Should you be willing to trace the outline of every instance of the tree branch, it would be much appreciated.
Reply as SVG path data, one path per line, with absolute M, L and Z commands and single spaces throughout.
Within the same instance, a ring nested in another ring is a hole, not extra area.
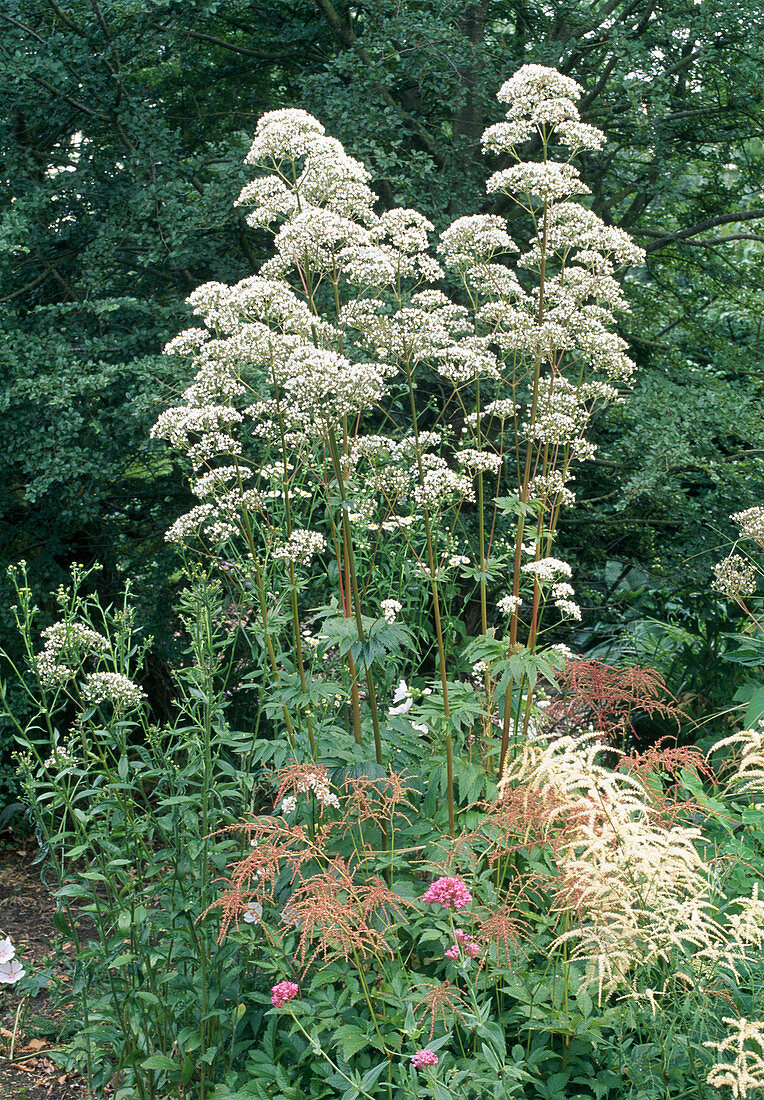
M 373 72 L 374 66 L 366 50 L 358 40 L 351 21 L 343 22 L 331 0 L 314 0 L 326 19 L 332 33 L 340 44 L 348 49 L 355 49 L 369 72 Z M 443 166 L 445 160 L 440 143 L 416 118 L 405 111 L 378 79 L 372 78 L 374 86 L 385 104 L 395 110 L 411 131 L 419 137 L 425 147 L 439 166 Z
M 304 50 L 288 50 L 272 52 L 264 50 L 259 50 L 251 47 L 239 46 L 220 38 L 206 33 L 184 28 L 183 33 L 188 37 L 207 42 L 227 51 L 237 54 L 267 60 L 282 60 L 302 56 Z M 163 30 L 160 24 L 152 24 L 155 30 Z
M 632 234 L 642 236 L 657 238 L 644 246 L 647 252 L 652 252 L 676 242 L 686 240 L 712 228 L 720 225 L 764 218 L 764 208 L 757 208 L 750 210 L 736 212 L 707 219 L 692 226 L 671 233 L 646 229 L 631 229 Z

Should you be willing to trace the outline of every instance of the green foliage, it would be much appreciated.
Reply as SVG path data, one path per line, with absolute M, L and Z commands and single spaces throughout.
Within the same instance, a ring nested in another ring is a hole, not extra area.
M 605 569 L 613 558 L 647 569 L 652 588 L 672 589 L 705 581 L 731 499 L 741 508 L 757 501 L 761 450 L 761 243 L 756 202 L 762 157 L 761 36 L 758 6 L 750 0 L 725 5 L 665 3 L 650 11 L 621 0 L 604 10 L 588 3 L 523 4 L 377 0 L 372 4 L 199 1 L 148 8 L 105 0 L 101 3 L 13 1 L 4 5 L 0 54 L 0 155 L 6 187 L 0 207 L 0 401 L 5 428 L 0 458 L 3 553 L 9 561 L 25 556 L 40 587 L 53 589 L 72 560 L 105 563 L 98 586 L 104 601 L 116 598 L 123 565 L 147 604 L 167 605 L 160 515 L 178 512 L 167 465 L 151 451 L 144 428 L 178 389 L 177 373 L 158 356 L 165 341 L 177 331 L 181 299 L 205 279 L 233 280 L 252 268 L 264 244 L 229 204 L 244 177 L 241 161 L 254 122 L 263 110 L 295 104 L 315 112 L 375 175 L 382 205 L 416 205 L 441 225 L 474 206 L 483 174 L 479 134 L 497 115 L 492 91 L 512 69 L 529 60 L 560 67 L 586 86 L 584 117 L 609 131 L 609 156 L 586 167 L 596 212 L 633 233 L 648 249 L 648 269 L 629 290 L 635 314 L 627 327 L 642 369 L 634 400 L 623 412 L 609 412 L 598 428 L 599 460 L 578 480 L 583 506 L 560 525 L 564 548 L 590 574 L 589 616 L 611 616 Z M 166 683 L 166 659 L 152 670 L 152 696 L 161 715 Z M 169 644 L 170 625 L 160 619 L 151 628 Z
M 350 1100 L 478 1100 L 482 1098 L 658 1100 L 718 1096 L 705 1080 L 714 1059 L 704 1043 L 719 1041 L 720 1023 L 709 1000 L 721 980 L 726 1010 L 755 1020 L 761 1011 L 761 963 L 754 953 L 737 962 L 737 980 L 718 970 L 703 942 L 677 941 L 670 954 L 643 965 L 632 951 L 624 992 L 598 990 L 596 974 L 576 952 L 575 916 L 559 878 L 568 826 L 545 832 L 545 798 L 531 785 L 533 808 L 490 800 L 476 813 L 467 812 L 475 793 L 459 784 L 462 830 L 455 848 L 448 839 L 444 781 L 423 745 L 411 772 L 333 769 L 289 763 L 270 776 L 261 769 L 267 742 L 229 724 L 238 629 L 230 619 L 230 594 L 197 569 L 181 599 L 184 657 L 176 672 L 174 721 L 160 728 L 146 724 L 145 707 L 86 703 L 81 680 L 96 666 L 135 675 L 144 649 L 129 603 L 112 615 L 85 594 L 86 575 L 78 572 L 58 603 L 72 638 L 79 625 L 107 640 L 97 653 L 81 650 L 76 678 L 60 689 L 35 688 L 46 702 L 37 719 L 18 734 L 22 785 L 55 901 L 60 943 L 77 944 L 73 981 L 60 992 L 80 1013 L 80 1024 L 57 1060 L 67 1069 L 81 1069 L 96 1097 L 116 1078 L 116 1097 L 200 1100 L 291 1100 L 340 1096 Z M 656 755 L 640 789 L 646 808 L 656 798 L 656 822 L 674 799 L 681 818 L 666 826 L 678 836 L 691 821 L 712 881 L 721 937 L 727 936 L 764 866 L 764 817 L 755 799 L 736 793 L 735 752 L 722 746 L 713 757 L 722 779 L 716 787 L 702 782 L 691 758 L 675 771 L 671 755 Z M 468 885 L 472 900 L 457 910 L 423 897 L 427 881 L 447 871 Z M 35 649 L 35 607 L 28 587 L 19 589 L 19 619 L 30 654 Z M 287 978 L 300 992 L 280 1007 L 272 1005 L 271 988 Z M 410 1058 L 418 1048 L 438 1057 L 437 1065 L 415 1069 Z M 527 803 L 529 773 L 514 793 Z M 580 797 L 605 798 L 582 782 Z M 641 886 L 654 890 L 652 864 Z M 354 909 L 369 886 L 369 908 Z M 278 802 L 295 791 L 294 808 Z M 470 769 L 463 747 L 459 772 Z M 680 805 L 691 798 L 687 822 Z

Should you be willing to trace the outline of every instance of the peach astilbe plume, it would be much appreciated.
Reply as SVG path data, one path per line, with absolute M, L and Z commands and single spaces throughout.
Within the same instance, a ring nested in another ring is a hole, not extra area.
M 707 1083 L 718 1089 L 729 1087 L 734 1098 L 746 1098 L 750 1090 L 764 1088 L 764 1023 L 724 1016 L 723 1021 L 731 1029 L 729 1035 L 719 1042 L 705 1042 L 703 1045 L 716 1051 L 718 1056 L 724 1056 L 712 1068 L 707 1077 Z
M 407 794 L 410 789 L 404 782 L 402 777 L 391 770 L 387 776 L 371 778 L 367 776 L 347 777 L 344 784 L 345 806 L 345 818 L 347 825 L 351 826 L 359 821 L 382 827 L 389 825 L 395 815 L 412 824 L 405 811 L 413 808 Z
M 701 950 L 718 942 L 721 932 L 711 900 L 709 869 L 695 846 L 702 838 L 699 829 L 675 825 L 667 828 L 651 803 L 649 792 L 637 776 L 600 764 L 602 754 L 613 755 L 613 751 L 592 736 L 563 738 L 545 747 L 531 742 L 509 769 L 505 783 L 526 782 L 548 796 L 547 830 L 554 835 L 559 878 L 555 908 L 575 918 L 575 926 L 556 939 L 555 948 L 571 941 L 573 957 L 589 962 L 586 981 L 597 984 L 599 995 L 629 986 L 632 973 L 667 958 L 676 950 L 688 946 Z
M 755 729 L 742 730 L 716 743 L 713 747 L 713 752 L 722 747 L 733 747 L 736 751 L 736 768 L 729 781 L 729 786 L 739 793 L 764 795 L 764 720 L 761 720 Z
M 463 1013 L 469 1007 L 461 990 L 449 981 L 433 984 L 423 980 L 417 983 L 418 988 L 424 994 L 414 1007 L 415 1011 L 420 1013 L 417 1022 L 420 1028 L 428 1017 L 430 1021 L 429 1042 L 433 1039 L 437 1019 L 442 1021 L 444 1031 L 448 1031 L 456 1020 L 463 1022 L 464 1018 Z
M 232 925 L 238 926 L 239 918 L 254 904 L 262 905 L 274 903 L 274 886 L 277 876 L 285 869 L 289 874 L 290 882 L 301 876 L 306 865 L 315 866 L 322 856 L 323 833 L 317 831 L 314 840 L 303 826 L 289 823 L 281 817 L 267 817 L 263 816 L 223 829 L 221 833 L 242 833 L 249 842 L 250 851 L 232 866 L 223 895 L 210 908 L 222 908 L 220 941 Z
M 369 875 L 361 879 L 344 858 L 334 857 L 327 867 L 300 881 L 290 895 L 282 911 L 282 923 L 297 928 L 299 939 L 298 951 L 301 965 L 306 968 L 318 955 L 325 962 L 335 959 L 365 958 L 385 954 L 394 954 L 389 935 L 392 926 L 403 914 L 406 901 L 391 891 L 380 877 Z
M 581 708 L 596 731 L 612 737 L 635 733 L 632 717 L 636 711 L 642 711 L 652 717 L 656 716 L 670 719 L 678 724 L 682 716 L 680 709 L 662 677 L 656 670 L 633 666 L 618 668 L 596 659 L 578 658 L 569 662 L 559 677 L 564 695 L 573 698 L 576 714 Z
M 324 766 L 311 763 L 298 763 L 291 761 L 288 765 L 277 772 L 278 787 L 274 806 L 282 812 L 289 812 L 296 807 L 298 796 L 312 794 L 315 798 L 320 811 L 328 805 L 339 810 L 340 806 L 338 796 L 331 791 L 328 777 Z
M 527 919 L 516 903 L 496 907 L 492 910 L 485 910 L 481 914 L 476 927 L 476 938 L 482 945 L 495 947 L 497 962 L 504 961 L 510 970 L 513 951 L 517 950 L 528 935 L 529 928 Z M 481 960 L 480 969 L 487 963 L 488 955 L 484 954 Z

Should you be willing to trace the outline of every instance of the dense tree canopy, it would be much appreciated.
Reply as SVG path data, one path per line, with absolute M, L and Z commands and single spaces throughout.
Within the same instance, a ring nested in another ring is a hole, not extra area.
M 583 117 L 608 132 L 608 145 L 585 166 L 593 207 L 605 220 L 626 228 L 648 251 L 647 265 L 630 278 L 633 312 L 624 329 L 641 368 L 636 397 L 600 423 L 600 455 L 580 482 L 585 503 L 564 529 L 570 553 L 585 547 L 593 601 L 614 589 L 604 578 L 632 563 L 668 580 L 707 578 L 711 551 L 730 534 L 726 513 L 759 502 L 762 482 L 762 199 L 764 37 L 757 0 L 717 4 L 679 0 L 481 0 L 371 0 L 352 4 L 330 0 L 156 0 L 7 0 L 0 15 L 0 114 L 3 196 L 0 200 L 0 382 L 5 425 L 0 453 L 4 553 L 12 560 L 24 554 L 47 580 L 72 559 L 104 561 L 107 590 L 126 569 L 153 606 L 159 604 L 155 566 L 183 479 L 147 431 L 157 412 L 179 390 L 179 366 L 161 357 L 163 343 L 187 323 L 186 296 L 199 282 L 242 278 L 259 262 L 264 242 L 232 204 L 247 173 L 242 161 L 253 126 L 263 111 L 292 104 L 306 107 L 370 167 L 381 205 L 411 204 L 441 226 L 475 205 L 487 171 L 478 136 L 500 113 L 494 94 L 500 82 L 526 60 L 554 66 L 584 85 Z

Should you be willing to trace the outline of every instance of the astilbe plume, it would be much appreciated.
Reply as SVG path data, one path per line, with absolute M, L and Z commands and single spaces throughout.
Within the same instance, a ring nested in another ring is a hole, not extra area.
M 683 714 L 668 689 L 662 676 L 654 669 L 630 666 L 619 668 L 599 660 L 579 657 L 568 662 L 558 678 L 565 698 L 571 702 L 576 712 L 590 721 L 594 729 L 613 738 L 636 733 L 633 722 L 634 713 L 640 711 L 651 717 L 667 718 L 679 725 Z
M 473 828 L 462 833 L 455 839 L 449 854 L 449 862 L 455 866 L 468 862 L 473 865 L 479 860 L 493 866 L 509 854 L 543 845 L 555 851 L 557 833 L 549 828 L 550 814 L 555 804 L 563 802 L 550 786 L 536 785 L 527 775 L 522 783 L 501 782 L 499 796 L 491 802 L 481 801 L 474 807 L 480 812 L 480 820 Z
M 344 782 L 343 789 L 345 808 L 345 820 L 349 829 L 355 823 L 371 824 L 381 828 L 389 826 L 395 817 L 411 825 L 410 819 L 405 811 L 414 809 L 408 797 L 410 789 L 401 776 L 390 769 L 388 775 L 380 777 L 348 776 Z
M 302 967 L 306 967 L 319 955 L 324 962 L 334 959 L 349 960 L 395 953 L 388 933 L 395 920 L 403 916 L 407 902 L 390 890 L 380 877 L 370 874 L 359 881 L 358 868 L 352 868 L 342 857 L 333 857 L 326 868 L 300 881 L 291 892 L 281 914 L 282 923 L 296 927 L 298 934 L 298 953 Z
M 686 794 L 686 789 L 677 780 L 683 773 L 688 773 L 696 778 L 716 782 L 716 776 L 700 750 L 693 746 L 681 746 L 666 744 L 671 738 L 663 738 L 642 752 L 622 755 L 617 766 L 619 770 L 639 777 L 640 781 L 650 793 L 651 805 L 656 821 L 660 821 L 668 829 L 674 824 L 692 820 L 693 816 L 702 811 L 702 807 L 695 798 Z
M 724 937 L 711 900 L 710 869 L 696 849 L 703 836 L 697 828 L 679 824 L 667 829 L 652 807 L 649 791 L 635 775 L 605 767 L 598 760 L 603 753 L 613 753 L 593 736 L 563 738 L 544 748 L 530 742 L 508 771 L 507 783 L 526 783 L 551 789 L 556 797 L 547 817 L 547 829 L 560 831 L 556 851 L 559 879 L 555 909 L 572 915 L 576 925 L 556 938 L 555 947 L 571 941 L 573 957 L 589 962 L 586 981 L 597 984 L 599 994 L 630 986 L 633 973 L 669 958 L 680 947 L 709 950 Z
M 731 746 L 735 752 L 734 769 L 728 781 L 730 788 L 741 794 L 764 795 L 764 720 L 760 720 L 757 728 L 745 729 L 717 742 L 712 751 Z
M 496 963 L 503 961 L 509 970 L 512 966 L 512 959 L 530 937 L 530 926 L 529 911 L 520 905 L 524 890 L 516 890 L 511 884 L 506 892 L 512 896 L 512 902 L 489 909 L 480 910 L 476 925 L 476 935 L 479 942 L 487 947 L 494 946 Z M 481 958 L 480 969 L 487 964 L 489 957 L 487 953 Z
M 241 834 L 250 842 L 250 852 L 231 866 L 222 896 L 209 907 L 222 910 L 219 939 L 222 940 L 228 931 L 252 904 L 274 905 L 274 884 L 281 871 L 288 871 L 290 883 L 301 877 L 306 866 L 315 866 L 323 855 L 324 832 L 317 830 L 312 839 L 305 827 L 298 824 L 290 824 L 281 817 L 264 816 L 224 828 L 220 833 Z
M 321 811 L 326 805 L 339 809 L 339 800 L 336 794 L 331 791 L 328 777 L 324 766 L 310 762 L 298 763 L 292 760 L 288 765 L 280 769 L 277 774 L 278 784 L 275 800 L 275 806 L 284 809 L 284 801 L 287 797 L 294 808 L 298 795 L 313 793 Z
M 725 1057 L 713 1066 L 707 1077 L 708 1083 L 718 1089 L 729 1087 L 734 1098 L 746 1098 L 750 1090 L 764 1088 L 764 1023 L 752 1021 L 741 1018 L 725 1017 L 722 1022 L 730 1028 L 730 1034 L 719 1042 L 709 1041 L 703 1045 L 716 1051 L 717 1055 Z
M 462 990 L 447 980 L 434 985 L 424 979 L 417 982 L 417 988 L 423 995 L 414 1005 L 415 1013 L 419 1013 L 417 1021 L 420 1028 L 428 1017 L 430 1022 L 429 1041 L 433 1038 L 437 1019 L 441 1021 L 445 1032 L 452 1027 L 455 1021 L 464 1021 L 463 1014 L 469 1007 Z

